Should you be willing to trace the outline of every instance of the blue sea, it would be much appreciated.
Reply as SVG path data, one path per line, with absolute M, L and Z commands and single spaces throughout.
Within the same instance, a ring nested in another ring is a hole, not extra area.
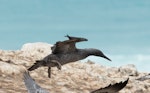
M 39 42 L 44 42 L 48 43 L 53 44 L 57 41 L 61 41 L 67 39 L 63 36 L 67 35 L 73 36 L 84 37 L 88 39 L 88 42 L 82 42 L 77 44 L 77 48 L 95 48 L 99 49 L 105 53 L 112 61 L 112 63 L 104 59 L 97 57 L 89 57 L 85 60 L 90 60 L 94 61 L 99 64 L 107 66 L 120 67 L 118 66 L 129 64 L 133 64 L 137 67 L 138 71 L 150 72 L 150 11 L 150 0 L 0 0 L 0 49 L 7 50 L 16 50 L 21 49 L 22 45 L 26 43 Z

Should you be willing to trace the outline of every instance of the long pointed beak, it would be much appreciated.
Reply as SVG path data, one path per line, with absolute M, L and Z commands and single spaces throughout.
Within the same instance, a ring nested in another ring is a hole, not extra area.
M 102 57 L 110 61 L 112 60 L 107 57 L 108 56 L 103 55 Z
M 85 38 L 81 38 L 81 41 L 87 41 L 89 40 Z

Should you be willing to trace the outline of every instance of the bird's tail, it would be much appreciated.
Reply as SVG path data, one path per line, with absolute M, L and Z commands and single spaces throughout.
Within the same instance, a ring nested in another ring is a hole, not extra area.
M 30 71 L 31 71 L 36 69 L 42 66 L 43 66 L 43 64 L 44 62 L 40 60 L 38 60 L 27 70 Z

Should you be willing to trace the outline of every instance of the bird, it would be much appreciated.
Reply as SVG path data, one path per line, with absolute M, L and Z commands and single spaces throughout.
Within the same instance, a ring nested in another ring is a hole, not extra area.
M 103 88 L 98 89 L 91 92 L 92 93 L 117 93 L 124 88 L 127 84 L 129 80 L 129 78 L 123 82 L 122 81 L 118 83 L 112 84 L 109 85 Z
M 149 74 L 141 77 L 135 80 L 137 80 L 142 81 L 150 79 L 150 72 Z
M 25 71 L 23 75 L 24 75 L 24 79 L 23 79 L 26 87 L 28 91 L 28 93 L 49 93 L 47 90 L 39 86 L 30 75 L 29 72 Z
M 76 48 L 75 44 L 78 42 L 88 41 L 88 39 L 79 37 L 73 37 L 68 35 L 64 36 L 66 37 L 70 40 L 60 41 L 56 42 L 52 48 L 51 46 L 52 52 L 52 53 L 48 55 L 44 58 L 41 60 L 36 60 L 36 62 L 27 70 L 30 71 L 31 71 L 43 66 L 47 66 L 48 68 L 48 77 L 51 78 L 51 67 L 55 67 L 55 66 L 60 70 L 61 70 L 61 66 L 65 64 L 68 64 L 69 63 L 78 61 L 84 59 L 89 56 L 98 56 L 106 59 L 110 61 L 112 60 L 108 58 L 108 57 L 104 55 L 102 51 L 97 49 L 91 48 L 80 49 Z
M 45 89 L 38 85 L 30 75 L 29 72 L 25 71 L 24 74 L 24 82 L 26 87 L 28 91 L 28 93 L 49 93 L 49 91 Z M 123 82 L 121 80 L 119 83 L 111 84 L 107 86 L 106 87 L 91 91 L 90 93 L 117 93 L 121 90 L 127 85 L 129 78 Z

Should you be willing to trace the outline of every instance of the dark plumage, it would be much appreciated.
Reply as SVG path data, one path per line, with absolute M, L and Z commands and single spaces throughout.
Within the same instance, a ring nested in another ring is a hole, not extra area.
M 51 67 L 57 66 L 58 69 L 61 69 L 61 65 L 67 64 L 68 63 L 73 62 L 84 59 L 85 58 L 92 55 L 102 57 L 110 61 L 111 61 L 108 57 L 103 54 L 101 50 L 91 48 L 87 49 L 77 49 L 75 45 L 78 42 L 87 41 L 87 39 L 83 38 L 76 37 L 72 37 L 67 35 L 66 37 L 70 38 L 69 39 L 69 40 L 62 41 L 56 42 L 56 43 L 52 48 L 52 54 L 51 54 L 47 56 L 43 59 L 41 60 L 37 60 L 35 64 L 34 62 L 34 65 L 33 65 L 27 70 L 31 71 L 38 68 L 39 67 L 43 66 L 47 66 L 49 67 L 48 70 L 49 77 L 51 76 L 50 71 L 51 73 Z
M 99 89 L 91 92 L 92 93 L 117 93 L 127 85 L 129 79 L 129 77 L 126 81 L 117 83 L 112 85 L 111 84 L 106 87 L 102 88 Z
M 29 74 L 28 72 L 24 72 L 24 82 L 26 87 L 28 91 L 28 93 L 50 93 L 48 91 L 37 84 L 32 78 Z M 129 79 L 125 80 L 127 81 L 122 82 L 122 81 L 118 83 L 116 83 L 111 85 L 111 83 L 109 86 L 102 88 L 101 88 L 97 90 L 95 90 L 89 93 L 117 93 L 127 85 Z

